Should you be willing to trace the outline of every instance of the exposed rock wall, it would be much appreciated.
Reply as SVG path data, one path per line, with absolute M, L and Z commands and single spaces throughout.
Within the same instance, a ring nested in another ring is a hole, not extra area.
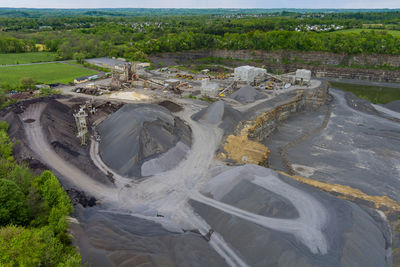
M 280 105 L 275 108 L 268 110 L 257 117 L 254 120 L 251 124 L 247 126 L 247 130 L 249 138 L 259 142 L 263 140 L 269 136 L 276 128 L 280 122 L 285 120 L 293 113 L 309 110 L 315 109 L 319 107 L 324 104 L 327 100 L 328 91 L 326 83 L 324 83 L 319 87 L 314 89 L 304 90 L 298 90 L 296 96 L 287 100 L 287 102 Z
M 310 52 L 288 51 L 272 51 L 274 52 L 258 50 L 216 50 L 207 52 L 209 56 L 228 58 L 235 58 L 245 60 L 253 59 L 258 60 L 269 61 L 277 63 L 293 62 L 294 63 L 314 63 L 322 65 L 327 65 L 338 66 L 336 65 L 349 66 L 353 65 L 369 67 L 370 66 L 385 66 L 400 67 L 400 55 L 384 55 L 364 54 L 356 55 L 338 54 L 326 52 Z
M 378 70 L 374 69 L 354 69 L 348 68 L 350 69 L 330 68 L 325 68 L 323 69 L 318 69 L 314 71 L 314 75 L 319 78 L 325 78 L 346 79 L 350 79 L 371 81 L 380 82 L 400 82 L 400 78 L 399 71 Z
M 320 86 L 314 89 L 298 90 L 293 97 L 289 97 L 282 103 L 274 107 L 267 110 L 256 117 L 248 121 L 242 121 L 238 126 L 236 130 L 237 135 L 228 135 L 222 145 L 223 151 L 217 155 L 217 160 L 224 160 L 229 159 L 240 164 L 256 164 L 264 166 L 268 166 L 268 158 L 270 154 L 270 150 L 260 142 L 267 138 L 276 128 L 280 122 L 285 120 L 293 113 L 315 109 L 324 104 L 327 100 L 328 91 L 326 83 L 322 83 Z

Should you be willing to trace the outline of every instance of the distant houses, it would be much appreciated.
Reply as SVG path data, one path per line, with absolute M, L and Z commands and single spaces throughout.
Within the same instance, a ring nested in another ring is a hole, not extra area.
M 305 31 L 326 32 L 340 30 L 344 29 L 344 26 L 332 24 L 330 25 L 322 24 L 324 25 L 307 25 L 309 24 L 304 25 L 302 24 L 295 28 L 295 31 L 302 32 L 300 31 Z

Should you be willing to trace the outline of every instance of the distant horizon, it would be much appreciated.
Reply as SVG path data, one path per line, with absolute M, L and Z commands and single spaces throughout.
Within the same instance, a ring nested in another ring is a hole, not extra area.
M 267 10 L 400 10 L 400 7 L 396 8 L 302 8 L 280 7 L 282 8 L 276 7 L 272 8 L 254 7 L 241 8 L 235 7 L 213 7 L 209 8 L 201 7 L 20 7 L 0 6 L 0 9 L 27 9 L 36 10 L 47 9 L 51 9 L 58 10 L 56 9 L 75 10 L 88 10 L 105 9 L 109 10 L 118 9 L 194 9 L 215 10 L 228 9 L 241 10 L 250 10 L 254 9 Z
M 6 8 L 51 9 L 86 9 L 135 8 L 158 9 L 249 9 L 364 9 L 368 10 L 377 9 L 400 9 L 400 0 L 385 0 L 381 1 L 371 0 L 355 0 L 351 1 L 345 0 L 283 0 L 278 2 L 269 0 L 250 0 L 246 1 L 232 0 L 188 0 L 184 1 L 176 0 L 149 0 L 145 1 L 131 0 L 72 0 L 68 1 L 62 0 L 58 1 L 52 0 L 0 0 L 0 8 Z

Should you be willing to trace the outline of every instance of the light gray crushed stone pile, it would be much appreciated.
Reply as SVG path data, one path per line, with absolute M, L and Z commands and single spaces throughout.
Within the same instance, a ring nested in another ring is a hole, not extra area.
M 225 134 L 231 132 L 236 128 L 238 123 L 244 118 L 242 113 L 222 101 L 218 101 L 203 109 L 197 113 L 192 116 L 193 121 L 203 121 L 212 124 L 216 123 L 220 121 L 219 127 L 224 130 Z
M 241 88 L 235 92 L 230 95 L 229 98 L 233 99 L 239 102 L 244 104 L 246 103 L 250 103 L 262 98 L 262 95 L 253 87 L 249 85 L 246 86 Z
M 127 104 L 109 117 L 99 125 L 98 130 L 101 138 L 99 147 L 101 159 L 111 168 L 121 175 L 128 177 L 137 177 L 142 176 L 141 169 L 141 165 L 145 162 L 156 158 L 176 146 L 180 140 L 185 148 L 175 149 L 173 159 L 166 157 L 161 158 L 162 163 L 157 170 L 146 169 L 146 174 L 152 174 L 170 169 L 186 155 L 185 151 L 190 147 L 191 141 L 191 132 L 189 127 L 183 123 L 180 119 L 175 117 L 165 108 L 158 105 L 138 104 Z

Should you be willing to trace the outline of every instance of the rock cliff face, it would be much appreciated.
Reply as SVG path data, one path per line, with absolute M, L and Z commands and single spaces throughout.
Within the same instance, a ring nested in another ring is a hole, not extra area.
M 370 81 L 387 82 L 400 82 L 400 78 L 397 71 L 393 70 L 379 70 L 374 68 L 379 67 L 400 67 L 400 55 L 365 55 L 367 54 L 353 55 L 339 54 L 324 52 L 308 52 L 286 51 L 277 51 L 273 52 L 257 50 L 216 50 L 214 51 L 188 51 L 177 53 L 169 53 L 163 54 L 163 58 L 169 58 L 170 61 L 180 62 L 207 57 L 213 57 L 230 58 L 244 60 L 254 60 L 265 66 L 269 71 L 290 72 L 303 68 L 309 69 L 313 71 L 313 76 L 342 79 L 357 79 Z M 158 57 L 152 57 L 156 62 Z
M 312 63 L 321 65 L 342 66 L 350 66 L 354 65 L 367 67 L 370 66 L 385 66 L 400 67 L 400 55 L 369 55 L 365 54 L 355 55 L 338 54 L 326 52 L 309 52 L 287 51 L 277 51 L 273 52 L 257 50 L 256 51 L 246 50 L 238 50 L 234 51 L 222 50 L 217 50 L 215 51 L 210 51 L 211 55 L 226 58 L 236 58 L 244 60 L 248 60 L 251 59 L 267 61 L 280 64 L 289 62 L 294 63 Z
M 273 133 L 279 123 L 287 119 L 292 114 L 303 111 L 316 109 L 325 103 L 328 99 L 327 86 L 324 82 L 318 87 L 314 89 L 299 90 L 284 95 L 286 97 L 281 97 L 282 101 L 267 101 L 247 112 L 253 115 L 255 110 L 258 110 L 258 115 L 249 118 L 249 120 L 240 122 L 235 130 L 236 134 L 232 134 L 228 135 L 222 145 L 222 152 L 217 155 L 217 159 L 222 160 L 230 159 L 237 163 L 242 164 L 247 163 L 268 166 L 268 159 L 270 152 L 267 147 L 260 143 Z
M 315 89 L 307 90 L 298 90 L 295 96 L 282 103 L 275 107 L 266 111 L 254 119 L 254 121 L 249 125 L 247 130 L 249 138 L 257 141 L 261 141 L 268 137 L 276 128 L 279 122 L 286 120 L 291 114 L 303 111 L 315 109 L 319 107 L 324 104 L 327 100 L 327 87 L 325 83 L 319 87 Z

